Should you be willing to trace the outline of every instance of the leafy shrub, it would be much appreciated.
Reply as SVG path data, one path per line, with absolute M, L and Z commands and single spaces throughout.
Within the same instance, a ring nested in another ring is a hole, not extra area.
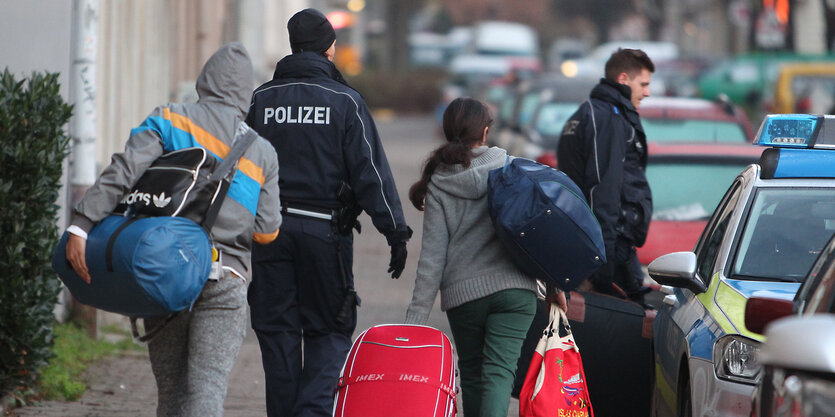
M 51 355 L 53 312 L 61 286 L 50 266 L 51 253 L 57 242 L 56 205 L 62 172 L 62 163 L 68 152 L 69 138 L 64 128 L 72 113 L 72 107 L 65 102 L 59 93 L 58 75 L 34 73 L 28 79 L 18 80 L 6 69 L 0 76 L 0 229 L 3 235 L 0 241 L 0 395 L 9 394 L 20 400 L 31 391 L 40 369 L 45 366 Z

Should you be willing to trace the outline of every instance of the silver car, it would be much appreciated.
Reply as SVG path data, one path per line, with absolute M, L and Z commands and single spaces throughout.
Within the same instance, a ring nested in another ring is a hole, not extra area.
M 752 298 L 746 308 L 746 323 L 758 329 L 766 325 L 766 341 L 761 350 L 759 359 L 764 368 L 763 377 L 753 396 L 752 416 L 763 417 L 789 416 L 794 417 L 835 416 L 835 237 L 825 248 L 811 269 L 805 282 L 792 302 L 765 297 Z M 771 319 L 788 313 L 789 316 L 767 324 Z M 792 308 L 796 314 L 791 314 Z

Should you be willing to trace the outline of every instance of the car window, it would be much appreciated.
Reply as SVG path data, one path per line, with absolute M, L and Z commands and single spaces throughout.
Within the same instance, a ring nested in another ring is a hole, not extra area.
M 648 142 L 705 142 L 728 143 L 747 143 L 748 139 L 742 126 L 732 121 L 699 120 L 691 119 L 648 118 L 641 118 Z
M 747 218 L 733 264 L 732 275 L 755 279 L 802 282 L 824 246 L 835 232 L 835 188 L 781 188 L 762 188 L 757 191 Z
M 513 113 L 515 106 L 516 100 L 512 93 L 511 94 L 507 94 L 506 98 L 502 101 L 500 106 L 499 113 L 500 119 L 507 122 L 511 121 L 513 117 Z
M 553 136 L 560 135 L 566 122 L 574 113 L 578 109 L 579 103 L 550 103 L 545 105 L 540 109 L 535 122 L 535 130 L 544 135 L 549 135 Z
M 722 202 L 709 223 L 705 233 L 704 241 L 700 246 L 697 256 L 697 274 L 706 284 L 710 281 L 718 251 L 730 221 L 731 216 L 739 198 L 741 188 L 740 181 L 736 180 L 732 185 L 727 192 Z
M 835 260 L 831 255 L 823 272 L 823 274 L 805 306 L 803 308 L 804 313 L 810 314 L 826 312 L 831 313 L 835 313 Z
M 758 67 L 753 63 L 747 62 L 739 62 L 732 66 L 729 76 L 731 82 L 738 83 L 754 82 L 759 78 Z
M 518 117 L 518 121 L 520 126 L 526 126 L 530 121 L 534 111 L 535 111 L 540 99 L 541 93 L 538 91 L 533 91 L 525 94 L 521 102 Z
M 652 220 L 679 221 L 707 220 L 718 204 L 726 187 L 747 164 L 692 163 L 676 162 L 653 163 L 651 159 L 646 171 L 648 182 L 652 191 L 653 205 L 653 211 Z
M 505 97 L 509 94 L 509 89 L 505 86 L 493 86 L 487 90 L 486 97 L 486 101 L 496 103 L 500 102 Z

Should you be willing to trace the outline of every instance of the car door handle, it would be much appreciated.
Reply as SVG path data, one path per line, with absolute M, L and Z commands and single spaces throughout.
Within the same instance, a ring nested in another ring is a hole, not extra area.
M 673 294 L 669 295 L 668 295 L 663 298 L 663 302 L 671 306 L 676 306 L 677 304 L 677 297 Z
M 674 288 L 671 286 L 665 285 L 661 285 L 663 286 L 660 286 L 659 290 L 661 293 L 669 295 L 674 293 Z

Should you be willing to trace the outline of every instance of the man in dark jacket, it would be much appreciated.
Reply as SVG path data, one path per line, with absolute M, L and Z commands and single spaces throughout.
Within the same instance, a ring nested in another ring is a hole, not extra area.
M 293 53 L 278 61 L 273 80 L 254 90 L 247 123 L 276 147 L 281 173 L 279 181 L 285 223 L 276 242 L 255 248 L 253 255 L 254 278 L 249 290 L 252 324 L 260 342 L 266 379 L 268 416 L 328 416 L 332 414 L 333 394 L 341 368 L 351 344 L 351 337 L 356 325 L 356 307 L 359 302 L 353 287 L 352 264 L 352 230 L 361 209 L 368 213 L 376 229 L 385 235 L 391 250 L 389 271 L 397 279 L 405 266 L 406 245 L 412 231 L 405 222 L 395 184 L 374 123 L 362 97 L 346 83 L 332 62 L 335 49 L 335 32 L 325 16 L 315 9 L 306 9 L 294 15 L 287 24 Z
M 646 137 L 637 111 L 642 99 L 649 96 L 649 86 L 654 64 L 642 50 L 620 49 L 613 53 L 605 66 L 605 77 L 593 89 L 589 98 L 566 123 L 558 147 L 558 165 L 580 188 L 601 225 L 608 263 L 589 279 L 597 292 L 618 295 L 613 283 L 637 301 L 641 301 L 645 289 L 641 287 L 643 276 L 635 249 L 644 244 L 652 212 L 652 197 L 645 173 L 647 158 Z

